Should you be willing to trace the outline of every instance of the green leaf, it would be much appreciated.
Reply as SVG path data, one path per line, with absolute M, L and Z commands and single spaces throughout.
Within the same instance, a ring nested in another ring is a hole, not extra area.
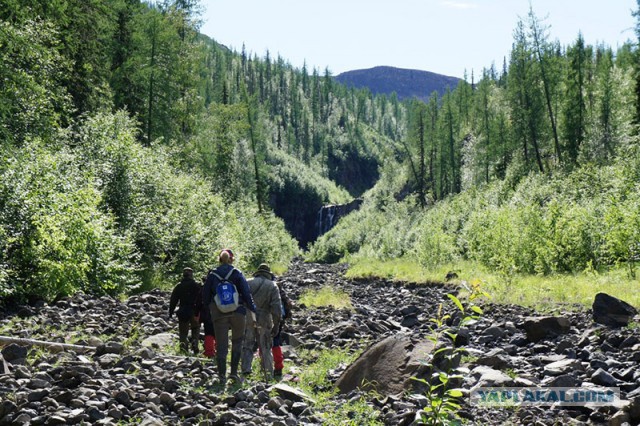
M 475 305 L 474 305 L 470 307 L 472 311 L 478 313 L 476 314 L 482 315 L 483 313 L 482 309 L 479 306 Z
M 464 312 L 464 308 L 460 300 L 454 295 L 450 293 L 448 293 L 447 296 L 448 296 L 450 300 L 452 300 L 457 307 L 460 311 L 460 312 Z
M 462 397 L 463 395 L 463 393 L 458 389 L 451 389 L 447 391 L 448 396 L 456 398 Z
M 455 341 L 457 337 L 457 333 L 445 332 L 444 334 L 454 341 Z
M 444 405 L 446 409 L 446 411 L 456 411 L 460 409 L 461 407 L 461 405 L 450 401 L 446 401 Z
M 433 352 L 433 354 L 434 356 L 445 351 L 451 350 L 453 348 L 449 347 L 443 347 Z

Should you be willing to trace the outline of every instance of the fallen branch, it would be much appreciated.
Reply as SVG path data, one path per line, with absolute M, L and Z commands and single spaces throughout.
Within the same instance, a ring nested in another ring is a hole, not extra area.
M 93 352 L 97 350 L 97 346 L 85 345 L 79 345 L 56 342 L 51 342 L 38 340 L 4 336 L 0 336 L 0 346 L 2 346 L 13 343 L 24 346 L 36 346 L 45 348 L 52 351 L 58 351 L 65 349 L 81 352 Z M 195 358 L 209 361 L 211 358 L 191 356 L 171 355 L 162 353 L 162 357 L 177 359 L 191 359 Z
M 51 342 L 38 340 L 4 336 L 0 336 L 0 346 L 9 344 L 14 343 L 20 345 L 34 346 L 43 347 L 49 349 L 68 349 L 80 352 L 87 352 L 96 350 L 96 346 L 83 345 L 79 345 L 56 342 Z

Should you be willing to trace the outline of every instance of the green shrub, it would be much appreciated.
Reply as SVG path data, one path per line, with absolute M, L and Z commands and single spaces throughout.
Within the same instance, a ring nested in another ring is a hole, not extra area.
M 49 150 L 34 140 L 28 147 L 4 159 L 0 189 L 0 224 L 6 237 L 4 249 L 1 253 L 0 264 L 7 265 L 5 279 L 9 283 L 9 292 L 38 295 L 47 298 L 70 294 L 79 290 L 101 293 L 115 293 L 134 283 L 135 269 L 135 249 L 129 237 L 116 232 L 113 217 L 100 209 L 101 197 L 90 177 L 74 163 L 75 157 L 65 149 L 57 152 Z
M 450 210 L 451 205 L 443 203 L 434 207 L 428 214 L 424 214 L 418 226 L 418 235 L 415 247 L 415 254 L 420 262 L 423 266 L 432 267 L 456 261 L 460 255 L 460 251 L 457 245 L 457 239 L 455 229 L 452 229 L 452 223 L 448 219 L 455 217 Z
M 62 137 L 54 143 L 30 142 L 22 149 L 8 149 L 0 162 L 0 290 L 3 294 L 36 295 L 50 299 L 71 294 L 79 290 L 100 294 L 130 292 L 177 280 L 186 265 L 204 273 L 216 264 L 219 250 L 228 245 L 238 252 L 238 266 L 242 268 L 256 267 L 261 262 L 285 264 L 297 253 L 297 245 L 285 231 L 282 222 L 269 214 L 260 215 L 252 204 L 224 202 L 223 197 L 212 192 L 210 182 L 176 168 L 172 149 L 159 147 L 145 148 L 136 141 L 136 125 L 123 111 L 115 114 L 101 114 L 85 119 L 74 134 Z
M 640 197 L 636 194 L 621 202 L 613 201 L 606 211 L 603 220 L 604 226 L 602 252 L 604 258 L 610 263 L 618 264 L 616 263 L 626 262 L 629 266 L 629 271 L 632 278 L 635 278 L 635 264 L 640 258 Z

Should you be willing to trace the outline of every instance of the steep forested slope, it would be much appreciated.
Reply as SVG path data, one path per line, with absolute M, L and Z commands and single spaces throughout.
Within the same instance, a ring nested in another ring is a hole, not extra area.
M 609 46 L 587 46 L 581 34 L 567 47 L 550 40 L 543 25 L 532 12 L 525 21 L 518 22 L 508 65 L 500 74 L 494 68 L 485 69 L 475 88 L 463 80 L 455 90 L 432 96 L 427 104 L 415 100 L 410 106 L 407 137 L 401 141 L 406 158 L 404 174 L 398 177 L 398 170 L 391 167 L 365 199 L 364 207 L 321 238 L 310 250 L 311 259 L 330 261 L 359 258 L 389 259 L 407 256 L 426 266 L 446 265 L 461 259 L 475 260 L 507 275 L 519 272 L 538 274 L 592 270 L 624 263 L 633 277 L 640 252 L 638 228 L 640 224 L 638 125 L 638 100 L 640 77 L 637 45 L 625 44 L 615 52 Z
M 0 294 L 34 294 L 51 298 L 79 290 L 117 292 L 156 284 L 175 277 L 185 265 L 204 271 L 213 264 L 218 249 L 229 244 L 238 251 L 241 267 L 253 267 L 264 260 L 284 266 L 297 251 L 296 245 L 316 238 L 309 231 L 322 204 L 344 202 L 370 188 L 378 178 L 378 165 L 391 157 L 405 130 L 405 107 L 396 101 L 338 85 L 328 72 L 293 69 L 284 59 L 234 52 L 199 34 L 199 5 L 197 1 L 170 0 L 148 3 L 137 0 L 63 0 L 55 2 L 4 2 L 0 6 L 0 147 Z

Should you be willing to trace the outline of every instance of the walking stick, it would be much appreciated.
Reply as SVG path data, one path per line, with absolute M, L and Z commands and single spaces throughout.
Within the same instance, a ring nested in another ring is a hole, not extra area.
M 255 333 L 257 342 L 258 342 L 258 350 L 260 361 L 260 365 L 263 376 L 265 382 L 268 382 L 268 378 L 266 368 L 264 364 L 264 355 L 262 349 L 265 345 L 262 345 L 261 342 L 263 336 L 260 333 L 260 328 L 257 323 L 257 320 L 254 324 Z

